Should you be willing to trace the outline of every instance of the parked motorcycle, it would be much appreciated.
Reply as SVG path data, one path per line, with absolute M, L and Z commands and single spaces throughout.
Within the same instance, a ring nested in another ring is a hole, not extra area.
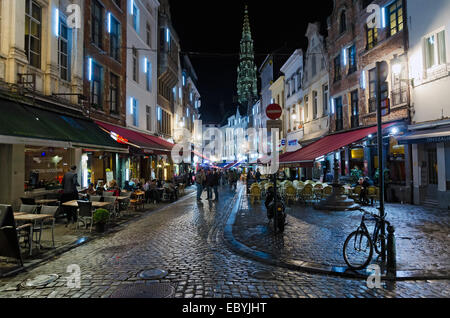
M 283 234 L 285 226 L 286 219 L 285 206 L 283 202 L 281 197 L 277 194 L 277 200 L 275 200 L 275 193 L 274 189 L 270 186 L 266 199 L 265 204 L 267 211 L 267 216 L 269 220 L 273 220 L 274 232 L 276 233 L 278 232 Z

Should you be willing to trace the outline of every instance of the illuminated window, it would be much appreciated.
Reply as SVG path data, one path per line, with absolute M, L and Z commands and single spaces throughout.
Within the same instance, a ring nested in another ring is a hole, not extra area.
M 390 36 L 392 36 L 403 30 L 403 13 L 402 0 L 398 0 L 394 2 L 394 3 L 387 7 L 388 13 L 389 22 Z
M 378 42 L 378 32 L 377 28 L 367 28 L 367 50 L 369 50 L 376 46 Z

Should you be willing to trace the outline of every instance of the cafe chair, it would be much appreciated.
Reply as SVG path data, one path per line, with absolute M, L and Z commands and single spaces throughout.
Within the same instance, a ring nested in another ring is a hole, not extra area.
M 289 202 L 291 201 L 295 203 L 297 200 L 297 192 L 296 188 L 292 185 L 288 185 L 285 190 L 285 195 L 287 204 L 291 203 Z
M 119 210 L 117 207 L 117 201 L 116 197 L 110 196 L 106 196 L 108 197 L 104 197 L 104 202 L 112 203 L 110 205 L 105 208 L 110 212 L 110 216 L 115 217 L 120 217 L 120 212 L 117 210 Z
M 90 201 L 93 202 L 100 202 L 102 197 L 100 196 L 90 196 Z
M 86 230 L 88 221 L 90 224 L 90 232 L 92 231 L 93 219 L 93 213 L 92 202 L 80 201 L 76 201 L 78 202 L 78 206 L 77 215 L 78 213 L 76 229 L 78 229 L 80 220 L 83 223 Z
M 326 186 L 323 190 L 323 197 L 327 197 L 331 196 L 333 191 L 333 187 L 329 186 Z
M 55 248 L 54 233 L 55 222 L 56 218 L 55 217 L 58 212 L 59 208 L 59 206 L 43 206 L 41 209 L 41 214 L 47 215 L 51 215 L 52 216 L 51 220 L 50 218 L 43 221 L 42 226 L 40 229 L 40 225 L 35 225 L 37 226 L 33 227 L 33 232 L 39 232 L 39 245 L 41 240 L 42 230 L 49 229 L 53 230 L 52 231 L 52 240 L 53 248 Z
M 21 204 L 20 207 L 20 211 L 18 212 L 22 212 L 30 214 L 35 214 L 37 211 L 38 206 L 37 205 L 33 205 Z
M 250 192 L 250 198 L 251 204 L 253 204 L 255 200 L 260 201 L 261 199 L 261 188 L 260 190 L 259 186 L 253 186 L 255 187 L 251 187 Z
M 375 186 L 369 186 L 368 189 L 368 193 L 367 198 L 371 200 L 371 204 L 372 206 L 374 205 L 374 201 L 379 201 L 379 188 Z
M 33 198 L 22 198 L 24 197 L 21 198 L 22 204 L 27 205 L 36 205 L 35 199 Z

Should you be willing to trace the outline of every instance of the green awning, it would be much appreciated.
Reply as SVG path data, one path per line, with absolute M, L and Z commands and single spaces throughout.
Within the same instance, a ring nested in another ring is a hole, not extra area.
M 61 142 L 66 143 L 71 147 L 89 147 L 122 152 L 127 150 L 119 145 L 105 132 L 101 129 L 92 121 L 88 119 L 83 119 L 54 112 L 14 102 L 8 100 L 0 99 L 0 142 L 12 139 L 7 137 L 18 137 L 28 139 L 44 140 Z

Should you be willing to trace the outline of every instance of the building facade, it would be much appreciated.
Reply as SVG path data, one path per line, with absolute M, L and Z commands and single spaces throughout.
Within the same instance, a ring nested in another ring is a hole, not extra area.
M 2 118 L 0 136 L 0 156 L 3 164 L 1 179 L 4 184 L 0 193 L 0 202 L 17 206 L 21 197 L 38 198 L 56 196 L 65 172 L 73 165 L 78 166 L 78 182 L 82 185 L 86 184 L 89 175 L 95 171 L 94 163 L 91 159 L 91 172 L 81 169 L 88 164 L 88 156 L 93 153 L 107 154 L 102 160 L 107 169 L 112 168 L 113 156 L 126 151 L 117 144 L 87 116 L 93 117 L 95 112 L 90 111 L 90 96 L 86 90 L 87 61 L 84 57 L 86 50 L 86 39 L 90 34 L 82 17 L 90 16 L 90 1 L 53 1 L 28 0 L 24 1 L 0 1 L 1 31 L 0 60 L 1 106 Z M 97 176 L 106 181 L 106 173 L 99 172 Z M 102 116 L 107 116 L 108 110 L 105 105 Z M 120 120 L 120 114 L 116 119 Z
M 303 51 L 299 49 L 294 52 L 280 70 L 285 74 L 284 92 L 285 90 L 285 107 L 283 115 L 284 129 L 283 137 L 285 140 L 285 152 L 293 152 L 301 148 L 299 141 L 303 139 L 304 135 L 303 123 L 302 119 L 303 97 L 302 81 L 303 75 Z
M 127 0 L 127 4 L 130 10 L 130 14 L 127 14 L 127 54 L 126 101 L 127 105 L 126 120 L 127 127 L 150 133 L 156 133 L 157 97 L 157 58 L 158 14 L 159 2 L 155 0 Z
M 359 130 L 366 127 L 371 127 L 377 124 L 376 90 L 376 63 L 386 61 L 389 73 L 385 82 L 381 83 L 381 102 L 384 108 L 382 119 L 384 124 L 395 124 L 395 128 L 384 131 L 383 139 L 384 155 L 382 159 L 388 176 L 389 184 L 386 195 L 388 200 L 406 202 L 410 196 L 410 189 L 407 171 L 409 171 L 408 148 L 399 146 L 396 134 L 403 132 L 409 120 L 410 110 L 408 75 L 406 70 L 400 74 L 395 74 L 393 65 L 406 64 L 407 47 L 406 1 L 358 1 L 336 0 L 332 14 L 329 18 L 328 29 L 328 43 L 331 107 L 331 133 L 338 133 Z M 378 180 L 378 157 L 375 137 L 371 135 L 349 145 L 334 153 L 338 157 L 341 176 L 351 177 L 355 170 L 361 170 L 364 175 Z M 368 23 L 371 12 L 367 12 L 368 4 L 377 4 L 380 9 L 379 15 L 381 20 L 379 27 L 369 28 Z
M 400 144 L 404 144 L 407 148 L 411 147 L 413 192 L 414 204 L 426 204 L 434 207 L 449 208 L 450 204 L 450 109 L 449 101 L 450 97 L 450 45 L 450 2 L 442 0 L 437 0 L 426 3 L 426 11 L 424 7 L 424 2 L 417 0 L 407 0 L 407 11 L 409 35 L 408 69 L 406 65 L 401 66 L 401 74 L 409 73 L 412 87 L 412 112 L 411 124 L 408 128 L 409 133 L 401 139 Z

